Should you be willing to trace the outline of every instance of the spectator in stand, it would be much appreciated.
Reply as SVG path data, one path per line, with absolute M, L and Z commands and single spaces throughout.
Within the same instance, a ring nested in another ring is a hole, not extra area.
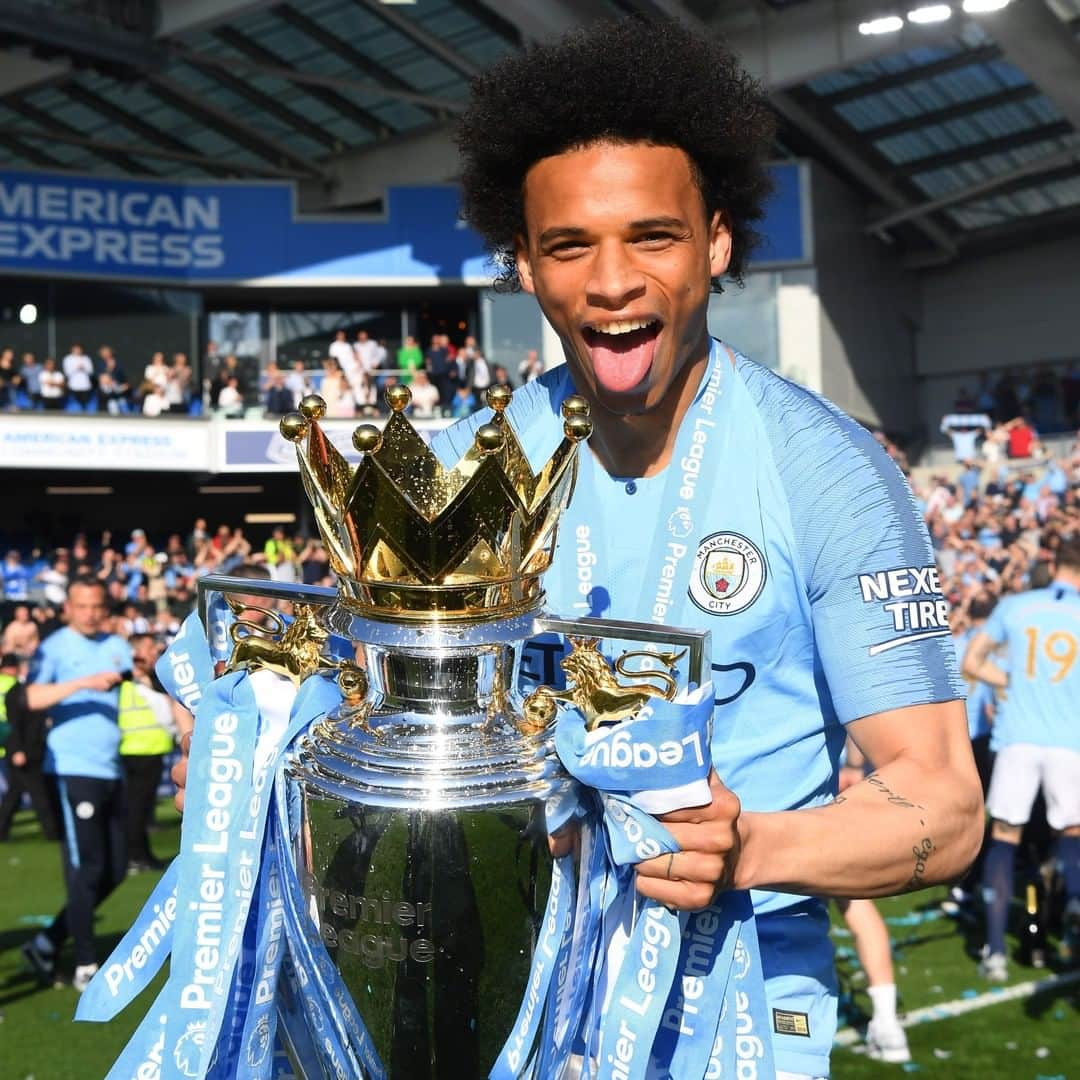
M 108 413 L 114 415 L 128 411 L 128 399 L 131 389 L 126 375 L 116 359 L 111 346 L 104 345 L 98 350 L 97 384 L 99 401 L 103 403 Z
M 326 552 L 321 540 L 317 538 L 310 538 L 298 549 L 300 553 L 298 558 L 301 568 L 301 579 L 304 584 L 311 585 L 332 585 L 333 581 Z
M 24 565 L 21 554 L 13 549 L 8 551 L 5 557 L 2 569 L 3 579 L 3 591 L 4 599 L 9 602 L 27 601 L 31 575 L 29 568 Z
M 55 359 L 51 357 L 45 357 L 39 379 L 40 393 L 44 409 L 52 411 L 61 411 L 65 407 L 67 399 L 67 381 L 62 371 L 58 370 Z
M 402 373 L 401 380 L 404 384 L 409 384 L 413 374 L 424 366 L 424 357 L 423 352 L 413 335 L 407 335 L 403 344 L 397 351 L 397 366 Z
M 522 383 L 530 382 L 544 372 L 544 366 L 537 350 L 529 350 L 526 357 L 519 367 L 519 375 Z
M 427 373 L 422 367 L 415 371 L 410 388 L 412 395 L 412 414 L 418 418 L 430 418 L 435 416 L 440 400 L 438 390 L 431 381 Z
M 152 384 L 164 397 L 169 382 L 170 370 L 163 352 L 157 351 L 152 354 L 151 361 L 144 369 L 143 382 Z
M 0 638 L 0 652 L 14 655 L 22 661 L 29 660 L 37 649 L 40 642 L 38 627 L 31 617 L 30 608 L 25 604 L 20 603 L 15 606 L 12 615 L 12 620 L 6 625 Z
M 42 583 L 44 595 L 47 602 L 57 608 L 64 604 L 66 598 L 69 580 L 70 563 L 66 552 L 62 549 L 58 549 L 55 560 L 52 564 L 38 574 L 36 580 Z
M 41 366 L 37 362 L 35 354 L 31 352 L 24 352 L 22 359 L 21 366 L 22 388 L 29 399 L 33 409 L 42 409 L 41 384 Z
M 293 403 L 291 408 L 297 408 L 303 397 L 313 393 L 313 387 L 303 360 L 299 358 L 293 362 L 292 371 L 285 378 L 285 385 L 289 392 Z
M 274 527 L 271 538 L 267 540 L 264 546 L 265 563 L 273 580 L 285 582 L 295 582 L 297 578 L 296 567 L 297 555 L 292 543 L 288 538 L 283 526 L 279 525 Z
M 64 357 L 62 365 L 68 391 L 83 411 L 88 411 L 92 400 L 94 388 L 94 370 L 92 360 L 83 350 L 79 343 L 73 343 L 70 352 Z
M 170 403 L 165 390 L 159 384 L 147 380 L 142 386 L 140 391 L 142 402 L 141 409 L 144 416 L 151 417 L 158 417 L 170 411 Z
M 14 351 L 10 349 L 3 349 L 0 353 L 0 411 L 10 411 L 16 409 L 16 392 L 22 384 L 22 377 L 15 365 Z
M 468 385 L 457 386 L 451 408 L 451 416 L 456 419 L 461 419 L 470 415 L 477 410 L 477 399 Z
M 1008 456 L 1012 459 L 1025 458 L 1042 455 L 1042 449 L 1038 434 L 1026 416 L 1018 416 L 1005 425 L 1008 435 Z
M 511 386 L 509 373 L 505 367 L 501 365 L 495 365 L 492 371 L 492 375 L 493 385 L 504 386 Z
M 212 407 L 216 407 L 222 390 L 226 387 L 229 378 L 236 378 L 236 385 L 242 399 L 244 391 L 244 384 L 240 373 L 238 357 L 231 353 L 224 356 L 212 369 L 209 390 L 209 402 Z
M 326 403 L 327 417 L 348 418 L 355 416 L 355 400 L 352 389 L 337 359 L 331 355 L 324 361 L 324 375 L 320 389 L 320 393 Z
M 184 352 L 175 352 L 169 374 L 165 392 L 171 414 L 185 414 L 189 413 L 192 397 L 193 371 Z
M 378 343 L 370 338 L 367 330 L 362 329 L 357 332 L 354 348 L 356 360 L 356 380 L 353 385 L 357 396 L 357 404 L 363 408 L 375 406 L 377 399 L 378 378 L 375 373 L 380 367 L 380 351 Z
M 285 380 L 286 376 L 280 370 L 274 370 L 265 398 L 265 410 L 267 416 L 280 416 L 293 410 L 295 406 L 294 394 L 287 388 Z
M 436 334 L 431 337 L 431 345 L 425 357 L 425 366 L 431 380 L 438 391 L 441 407 L 447 409 L 453 401 L 457 388 L 456 368 L 451 360 L 448 345 L 444 343 L 444 335 Z
M 228 375 L 215 403 L 227 418 L 244 418 L 244 401 L 238 377 L 234 375 Z
M 978 439 L 993 428 L 989 415 L 958 411 L 944 416 L 941 421 L 940 430 L 952 440 L 955 460 L 959 462 L 973 458 L 976 453 Z
M 4 655 L 0 660 L 0 723 L 6 724 L 5 744 L 8 787 L 0 804 L 0 843 L 9 841 L 12 821 L 24 794 L 28 795 L 46 840 L 52 842 L 59 839 L 58 825 L 42 770 L 48 724 L 45 712 L 33 712 L 26 706 L 26 687 L 15 678 L 22 661 L 16 655 Z
M 334 340 L 328 347 L 328 356 L 336 361 L 338 369 L 350 386 L 355 382 L 356 354 L 348 340 L 347 333 L 344 329 L 336 331 Z

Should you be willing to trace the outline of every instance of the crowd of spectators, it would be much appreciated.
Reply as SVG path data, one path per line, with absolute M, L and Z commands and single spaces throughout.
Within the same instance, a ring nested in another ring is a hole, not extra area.
M 410 413 L 417 418 L 445 417 L 460 418 L 467 416 L 483 404 L 483 392 L 494 383 L 509 385 L 509 375 L 504 367 L 490 364 L 471 335 L 458 348 L 445 333 L 433 335 L 428 348 L 423 351 L 414 337 L 407 336 L 392 362 L 385 342 L 373 340 L 361 329 L 353 343 L 348 342 L 346 331 L 340 330 L 329 346 L 319 378 L 312 378 L 299 360 L 287 375 L 271 363 L 264 374 L 264 403 L 268 415 L 279 415 L 294 408 L 304 393 L 316 390 L 326 402 L 329 418 L 373 417 L 387 412 L 382 392 L 389 384 L 402 383 L 411 386 L 413 395 Z
M 984 440 L 982 456 L 976 455 L 945 471 L 916 470 L 924 476 L 913 475 L 903 452 L 882 434 L 877 437 L 907 476 L 931 536 L 943 589 L 951 611 L 950 621 L 954 635 L 969 627 L 969 613 L 974 605 L 985 614 L 1006 594 L 1045 586 L 1053 576 L 1055 552 L 1064 536 L 1080 533 L 1080 432 L 1065 452 L 1053 457 L 1034 436 L 1024 441 L 1025 455 L 1015 453 L 1015 439 L 1010 450 L 1010 436 L 1028 424 L 1007 422 L 995 426 L 1006 434 L 989 454 Z
M 32 410 L 88 412 L 103 412 L 114 415 L 133 413 L 154 416 L 169 413 L 187 415 L 201 407 L 201 396 L 196 391 L 194 373 L 186 353 L 176 352 L 169 361 L 163 352 L 154 352 L 146 365 L 133 369 L 122 366 L 109 345 L 101 345 L 95 359 L 85 352 L 81 344 L 74 342 L 59 363 L 54 357 L 46 356 L 40 362 L 34 352 L 25 352 L 17 363 L 13 349 L 0 348 L 0 411 Z
M 148 416 L 217 414 L 229 418 L 244 418 L 254 409 L 271 418 L 292 411 L 304 395 L 318 391 L 326 400 L 330 417 L 378 416 L 387 412 L 381 390 L 393 383 L 411 384 L 415 393 L 411 413 L 417 417 L 464 417 L 483 404 L 483 391 L 494 383 L 510 384 L 507 369 L 489 362 L 471 335 L 458 347 L 444 334 L 434 334 L 426 350 L 410 335 L 395 352 L 360 329 L 352 342 L 345 330 L 338 330 L 320 366 L 312 367 L 302 358 L 285 365 L 270 360 L 261 370 L 256 357 L 220 354 L 211 342 L 200 382 L 185 353 L 154 352 L 146 365 L 121 363 L 110 345 L 101 345 L 94 358 L 75 342 L 61 361 L 27 352 L 18 361 L 12 348 L 0 348 L 0 411 L 60 411 Z M 535 378 L 544 368 L 534 349 L 518 368 L 521 382 Z
M 125 541 L 106 533 L 95 543 L 78 533 L 69 544 L 50 551 L 7 551 L 2 566 L 3 588 L 3 629 L 0 633 L 0 651 L 28 660 L 41 640 L 60 625 L 65 594 L 70 580 L 92 578 L 104 583 L 110 610 L 106 631 L 128 638 L 135 634 L 150 634 L 164 641 L 177 631 L 183 618 L 193 609 L 198 578 L 210 573 L 236 573 L 240 567 L 264 567 L 266 577 L 315 584 L 332 584 L 326 553 L 320 540 L 288 535 L 278 526 L 264 542 L 254 543 L 241 528 L 223 524 L 211 533 L 205 519 L 199 518 L 186 537 L 176 532 L 155 546 L 142 528 L 133 529 Z

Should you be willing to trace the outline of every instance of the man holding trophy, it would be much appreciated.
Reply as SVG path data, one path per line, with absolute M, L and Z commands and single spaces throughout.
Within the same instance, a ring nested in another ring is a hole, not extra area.
M 835 990 L 823 897 L 872 897 L 921 888 L 962 873 L 982 840 L 981 805 L 947 619 L 929 542 L 900 473 L 868 434 L 829 404 L 709 338 L 705 319 L 711 287 L 743 271 L 769 186 L 764 163 L 774 130 L 766 96 L 723 48 L 672 23 L 629 20 L 596 27 L 504 59 L 477 80 L 460 132 L 465 219 L 485 237 L 505 284 L 533 293 L 562 342 L 567 362 L 438 438 L 435 464 L 404 420 L 408 388 L 392 388 L 387 429 L 358 428 L 359 469 L 351 472 L 319 430 L 317 398 L 283 421 L 342 587 L 325 618 L 299 604 L 294 621 L 268 644 L 210 612 L 192 761 L 178 879 L 162 883 L 199 926 L 170 928 L 176 989 L 148 1017 L 116 1076 L 157 1055 L 164 1075 L 261 1075 L 272 1043 L 299 1075 L 608 1077 L 825 1076 L 835 1028 Z M 589 615 L 712 635 L 700 685 L 631 696 L 585 631 L 558 647 L 566 684 L 558 687 L 520 651 L 541 603 L 567 620 Z M 879 768 L 837 799 L 837 762 L 847 734 Z M 112 1008 L 127 991 L 122 945 L 102 973 Z M 210 929 L 231 920 L 238 929 L 234 967 L 212 970 L 231 948 Z M 231 675 L 209 680 L 220 642 L 231 647 Z M 536 808 L 546 808 L 554 865 L 545 862 Z M 491 1000 L 511 997 L 509 1018 L 492 1019 Z M 280 695 L 289 680 L 301 690 L 286 709 Z M 491 840 L 496 817 L 516 840 Z M 90 988 L 87 1017 L 106 1016 Z M 245 961 L 258 981 L 243 991 Z M 244 781 L 244 753 L 258 764 Z

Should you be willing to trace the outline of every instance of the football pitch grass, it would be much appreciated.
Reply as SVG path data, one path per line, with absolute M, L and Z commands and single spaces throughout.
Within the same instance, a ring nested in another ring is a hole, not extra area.
M 78 995 L 67 985 L 42 987 L 22 972 L 19 946 L 59 907 L 63 897 L 57 848 L 39 839 L 35 820 L 25 811 L 16 819 L 12 841 L 0 849 L 0 1080 L 96 1080 L 103 1077 L 160 987 L 162 976 L 118 1018 L 109 1024 L 76 1024 L 71 1020 Z M 912 1073 L 930 1080 L 1080 1080 L 1080 983 L 1072 982 L 1024 999 L 996 1003 L 956 1017 L 920 1023 L 907 1030 L 914 1060 L 908 1066 L 882 1065 L 846 1048 L 833 1051 L 833 1080 L 859 1080 Z M 966 950 L 965 927 L 939 915 L 942 889 L 881 902 L 893 941 L 902 1011 L 967 1001 L 987 990 Z M 126 880 L 99 909 L 96 925 L 102 960 L 125 932 L 159 877 L 146 872 Z M 851 953 L 851 941 L 837 924 L 833 929 L 846 1012 L 857 1019 L 869 1008 L 864 981 Z M 165 800 L 158 807 L 159 830 L 152 837 L 156 854 L 168 858 L 178 849 L 178 817 Z M 1021 983 L 1048 975 L 1012 962 L 1010 983 Z M 61 958 L 61 972 L 71 975 L 70 949 Z

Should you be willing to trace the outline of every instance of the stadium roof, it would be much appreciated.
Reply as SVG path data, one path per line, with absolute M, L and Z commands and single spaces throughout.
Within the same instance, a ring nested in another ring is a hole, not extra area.
M 862 186 L 878 209 L 866 226 L 922 264 L 1080 228 L 1080 0 L 1013 0 L 1003 11 L 970 15 L 950 0 L 951 18 L 880 34 L 859 34 L 859 23 L 886 14 L 904 15 L 917 4 L 872 0 L 426 0 L 169 0 L 134 4 L 108 0 L 0 0 L 0 166 L 156 177 L 284 177 L 299 180 L 302 206 L 323 211 L 370 206 L 389 182 L 449 180 L 456 164 L 448 133 L 474 75 L 502 54 L 591 18 L 624 13 L 678 16 L 705 32 L 722 34 L 769 87 L 782 124 L 778 152 L 821 158 Z

